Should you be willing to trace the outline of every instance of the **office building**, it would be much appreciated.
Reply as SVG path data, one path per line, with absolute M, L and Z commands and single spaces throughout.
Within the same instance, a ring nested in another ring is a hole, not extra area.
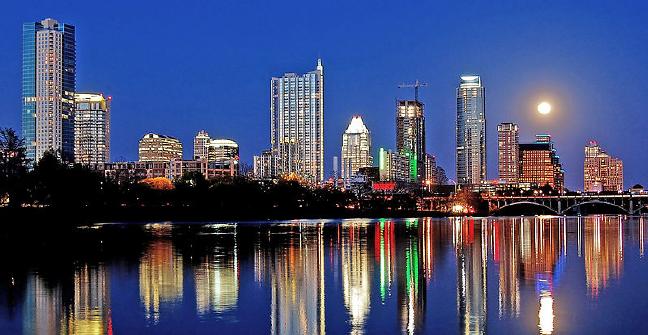
M 478 184 L 487 179 L 486 146 L 485 91 L 479 75 L 464 75 L 460 77 L 460 83 L 457 89 L 457 110 L 456 133 L 456 163 L 457 183 L 465 185 Z
M 520 168 L 519 183 L 528 183 L 540 187 L 547 185 L 562 193 L 564 190 L 564 171 L 561 165 L 560 160 L 550 136 L 545 134 L 536 136 L 536 143 L 519 144 L 520 152 Z
M 90 168 L 101 173 L 106 177 L 119 182 L 131 182 L 134 180 L 141 180 L 149 178 L 156 178 L 163 177 L 172 180 L 180 179 L 186 174 L 192 172 L 199 172 L 207 179 L 211 179 L 219 177 L 232 177 L 238 175 L 238 166 L 233 161 L 217 162 L 209 162 L 205 159 L 200 160 L 183 160 L 161 161 L 148 161 L 126 162 L 103 163 L 91 165 Z
M 383 181 L 411 182 L 410 175 L 410 158 L 392 150 L 387 150 L 383 148 L 379 148 L 379 170 L 380 180 Z
M 621 160 L 610 156 L 601 148 L 597 142 L 592 140 L 585 147 L 584 174 L 584 192 L 619 192 L 623 191 L 623 164 Z
M 194 138 L 194 144 L 193 159 L 208 159 L 208 154 L 210 138 L 208 133 L 204 130 L 200 130 Z
M 402 155 L 412 157 L 410 161 L 412 165 L 409 167 L 410 173 L 409 179 L 413 182 L 422 181 L 425 177 L 425 127 L 424 104 L 417 100 L 398 100 L 396 108 L 396 149 Z
M 498 126 L 498 171 L 500 181 L 507 183 L 517 183 L 519 175 L 519 132 L 518 125 L 513 123 L 500 123 Z
M 76 93 L 75 98 L 74 137 L 75 148 L 74 146 L 75 162 L 86 165 L 110 162 L 110 111 L 111 97 L 105 97 L 100 93 Z
M 229 139 L 210 139 L 208 147 L 208 157 L 207 157 L 209 161 L 218 161 L 235 160 L 238 165 L 239 155 L 239 148 L 238 143 L 234 141 Z
M 22 135 L 25 140 L 28 159 L 37 162 L 46 151 L 54 151 L 65 162 L 74 162 L 74 105 L 76 86 L 76 58 L 75 27 L 68 24 L 60 23 L 53 19 L 49 18 L 39 22 L 24 23 L 22 41 L 23 45 L 22 60 Z
M 280 175 L 297 174 L 309 182 L 315 184 L 320 183 L 324 177 L 324 85 L 323 66 L 319 58 L 315 70 L 302 75 L 294 73 L 286 73 L 282 76 L 271 78 L 271 141 L 272 151 L 276 158 L 276 173 Z
M 364 124 L 360 116 L 354 116 L 342 137 L 342 147 L 341 152 L 342 168 L 341 166 L 342 177 L 347 184 L 351 177 L 359 172 L 360 168 L 370 166 L 374 163 L 371 154 L 371 136 L 370 132 Z
M 162 162 L 174 160 L 182 160 L 183 151 L 181 142 L 176 138 L 164 135 L 149 133 L 144 136 L 139 142 L 139 161 L 144 162 Z

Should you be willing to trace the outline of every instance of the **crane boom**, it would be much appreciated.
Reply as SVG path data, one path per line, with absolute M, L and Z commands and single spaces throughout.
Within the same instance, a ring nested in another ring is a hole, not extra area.
M 421 81 L 417 80 L 413 83 L 403 83 L 399 85 L 398 84 L 398 88 L 414 88 L 415 94 L 415 101 L 418 101 L 418 96 L 419 88 L 422 87 L 426 87 L 429 85 L 428 84 L 424 82 L 419 82 Z

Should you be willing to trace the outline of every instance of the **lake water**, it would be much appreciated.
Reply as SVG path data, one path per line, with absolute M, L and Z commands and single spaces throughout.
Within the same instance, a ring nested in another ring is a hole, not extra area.
M 60 235 L 6 238 L 0 272 L 0 334 L 342 334 L 453 333 L 546 334 L 645 333 L 648 314 L 648 263 L 645 256 L 646 226 L 644 217 L 594 216 L 590 217 L 528 217 L 473 219 L 397 219 L 301 220 L 282 222 L 196 224 L 170 223 L 93 225 Z

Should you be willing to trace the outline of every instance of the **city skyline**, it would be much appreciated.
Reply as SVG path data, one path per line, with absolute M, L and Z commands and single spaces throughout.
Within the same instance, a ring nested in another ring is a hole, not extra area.
M 477 46 L 482 50 L 479 56 L 470 54 L 465 47 L 451 45 L 452 56 L 434 52 L 432 48 L 450 45 L 447 40 L 458 37 L 473 39 L 466 34 L 471 25 L 440 39 L 418 35 L 409 38 L 402 27 L 383 38 L 401 45 L 422 38 L 413 45 L 421 51 L 416 56 L 391 53 L 380 55 L 376 37 L 369 38 L 365 51 L 352 56 L 340 49 L 335 37 L 342 37 L 339 29 L 318 35 L 317 42 L 305 41 L 300 52 L 284 52 L 272 47 L 267 54 L 251 53 L 235 62 L 243 48 L 240 43 L 219 35 L 215 44 L 227 43 L 232 55 L 214 59 L 224 73 L 219 75 L 213 65 L 207 65 L 198 72 L 186 60 L 197 61 L 194 55 L 180 61 L 180 67 L 163 70 L 160 63 L 153 61 L 148 67 L 141 61 L 150 53 L 138 46 L 128 52 L 106 50 L 103 43 L 116 44 L 110 34 L 118 27 L 118 36 L 149 34 L 150 29 L 134 25 L 133 14 L 124 14 L 122 24 L 92 25 L 88 18 L 47 5 L 28 11 L 28 3 L 8 7 L 22 12 L 1 23 L 8 38 L 3 44 L 4 54 L 0 55 L 0 69 L 6 79 L 1 85 L 5 93 L 0 98 L 0 124 L 20 129 L 19 102 L 20 24 L 50 17 L 77 26 L 78 71 L 77 90 L 100 91 L 117 98 L 114 104 L 112 160 L 134 160 L 137 155 L 137 139 L 150 131 L 179 137 L 185 145 L 185 157 L 189 157 L 188 145 L 198 129 L 206 129 L 218 137 L 235 138 L 242 147 L 241 157 L 249 165 L 252 156 L 267 146 L 260 138 L 267 134 L 267 79 L 273 75 L 292 70 L 308 69 L 319 54 L 327 64 L 327 109 L 325 125 L 325 176 L 331 171 L 330 159 L 338 150 L 345 121 L 352 114 L 366 115 L 365 121 L 374 134 L 374 147 L 392 147 L 394 133 L 390 118 L 394 98 L 407 98 L 407 94 L 396 89 L 398 83 L 419 78 L 430 83 L 430 88 L 421 92 L 421 100 L 426 104 L 427 124 L 427 151 L 435 155 L 439 165 L 454 175 L 453 143 L 452 114 L 454 80 L 459 73 L 474 72 L 484 77 L 488 87 L 488 179 L 496 179 L 496 123 L 513 121 L 525 130 L 520 142 L 529 142 L 534 133 L 551 133 L 560 150 L 568 188 L 582 188 L 582 147 L 590 138 L 605 143 L 608 150 L 624 160 L 626 186 L 647 182 L 642 164 L 648 154 L 639 149 L 645 141 L 640 132 L 648 122 L 641 115 L 642 98 L 635 98 L 639 89 L 622 84 L 641 76 L 644 70 L 638 61 L 647 50 L 634 48 L 632 19 L 614 27 L 615 20 L 594 20 L 610 8 L 601 2 L 587 9 L 589 14 L 568 23 L 567 17 L 578 12 L 574 7 L 562 4 L 539 6 L 538 13 L 532 14 L 510 5 L 474 9 L 490 13 L 498 10 L 509 10 L 505 23 L 498 26 L 486 19 L 485 25 L 501 28 L 518 23 L 515 13 L 536 27 L 537 33 L 523 28 L 520 32 L 532 36 L 536 44 L 524 45 L 526 52 L 513 52 L 504 67 L 498 57 L 522 45 L 519 39 L 503 34 L 501 42 L 490 35 L 482 36 Z M 147 105 L 151 97 L 168 97 L 173 100 L 187 101 L 177 95 L 188 90 L 181 85 L 188 80 L 196 81 L 191 87 L 195 94 L 216 94 L 216 99 L 207 103 L 191 101 L 183 107 L 166 99 Z M 224 99 L 233 90 L 221 85 L 233 85 L 251 100 L 234 118 L 226 114 L 237 102 Z M 348 5 L 349 14 L 338 13 L 339 7 L 328 5 L 321 9 L 328 16 L 339 14 L 341 21 L 354 30 L 357 26 L 346 16 L 360 11 L 361 5 Z M 609 40 L 610 33 L 599 35 L 605 28 L 624 34 L 610 43 L 630 54 L 623 57 L 608 52 L 599 44 Z M 147 86 L 162 74 L 177 77 L 179 72 L 185 79 L 167 87 Z M 556 108 L 554 114 L 540 118 L 533 108 L 541 100 L 551 101 Z M 199 17 L 200 7 L 179 10 L 176 22 Z M 393 27 L 365 21 L 368 25 L 363 31 L 384 32 Z M 640 10 L 614 7 L 616 12 L 641 20 Z M 373 18 L 385 17 L 392 8 L 386 6 L 371 12 Z M 121 66 L 130 71 L 137 69 L 139 83 L 131 83 Z M 179 40 L 180 47 L 199 51 L 206 47 Z M 255 35 L 265 35 L 251 27 L 242 40 L 257 40 Z M 219 8 L 228 13 L 237 13 L 238 5 L 233 7 L 207 7 L 205 12 Z M 558 42 L 559 32 L 573 27 L 572 33 Z M 338 41 L 345 45 L 358 38 L 357 33 Z M 301 33 L 285 36 L 286 41 L 296 43 Z M 160 37 L 150 36 L 151 40 L 141 43 L 148 48 Z M 174 55 L 174 51 L 163 49 L 162 60 Z M 243 71 L 241 76 L 231 77 L 234 82 L 226 80 L 232 72 Z M 397 11 L 411 10 L 420 6 L 406 5 Z M 133 64 L 125 64 L 125 53 L 133 58 Z M 429 27 L 435 14 L 421 22 Z M 452 15 L 453 4 L 442 8 Z M 158 14 L 171 13 L 163 5 Z M 598 43 L 581 43 L 584 37 Z M 145 123 L 156 112 L 160 117 Z M 625 146 L 628 136 L 635 145 Z M 581 60 L 585 59 L 588 66 L 578 65 Z M 238 130 L 233 124 L 246 124 Z M 248 69 L 242 69 L 243 64 L 252 64 Z M 588 68 L 607 69 L 594 72 Z M 207 74 L 218 74 L 207 80 Z M 556 41 L 553 49 L 548 41 Z M 164 32 L 168 27 L 158 25 Z M 248 83 L 239 80 L 243 75 Z M 196 27 L 196 35 L 203 36 Z M 178 71 L 181 66 L 189 71 Z M 134 98 L 141 95 L 142 102 Z

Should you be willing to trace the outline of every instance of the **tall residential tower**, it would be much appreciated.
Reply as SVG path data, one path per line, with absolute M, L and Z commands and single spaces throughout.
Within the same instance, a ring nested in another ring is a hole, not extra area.
M 398 100 L 396 108 L 396 148 L 399 154 L 407 158 L 409 165 L 409 178 L 411 182 L 415 182 L 422 181 L 425 177 L 425 127 L 424 104 L 417 100 Z
M 519 132 L 518 125 L 513 123 L 500 123 L 498 126 L 498 165 L 499 179 L 506 183 L 514 183 L 518 182 L 519 174 Z
M 585 148 L 584 171 L 584 192 L 600 192 L 604 191 L 611 192 L 619 192 L 623 191 L 623 164 L 621 160 L 610 156 L 601 148 L 597 142 L 592 140 L 587 145 Z
M 105 97 L 100 93 L 76 93 L 75 98 L 74 137 L 74 145 L 75 162 L 82 164 L 97 164 L 110 162 L 110 111 L 111 97 Z
M 476 75 L 464 75 L 460 77 L 460 84 L 457 90 L 457 111 L 456 134 L 456 166 L 457 180 L 458 184 L 479 184 L 487 179 L 486 156 L 486 129 L 485 106 L 485 89 L 482 85 L 480 76 Z
M 371 154 L 371 137 L 370 132 L 364 124 L 360 116 L 354 116 L 351 121 L 342 138 L 342 149 L 341 154 L 342 166 L 341 170 L 343 178 L 346 184 L 352 176 L 358 173 L 360 168 L 370 166 L 374 163 Z
M 318 59 L 316 69 L 302 75 L 294 73 L 286 73 L 282 76 L 271 78 L 271 142 L 273 154 L 277 157 L 276 161 L 277 167 L 276 172 L 280 175 L 294 173 L 313 183 L 320 183 L 324 178 L 324 79 L 322 61 Z
M 76 58 L 75 27 L 49 18 L 39 22 L 23 23 L 22 82 L 22 135 L 25 140 L 27 149 L 27 157 L 36 163 L 46 151 L 54 151 L 66 162 L 74 162 L 74 117 L 76 81 Z

